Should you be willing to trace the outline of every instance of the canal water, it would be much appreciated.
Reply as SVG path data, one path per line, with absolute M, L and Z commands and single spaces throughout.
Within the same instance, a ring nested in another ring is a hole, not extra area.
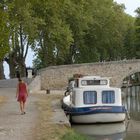
M 125 122 L 119 123 L 103 124 L 99 124 L 81 125 L 72 125 L 73 128 L 78 132 L 82 134 L 84 134 L 88 136 L 89 140 L 140 140 L 140 87 L 138 86 L 131 86 L 133 87 L 123 88 L 122 89 L 123 99 L 123 103 L 128 111 L 130 116 L 130 120 L 126 120 Z

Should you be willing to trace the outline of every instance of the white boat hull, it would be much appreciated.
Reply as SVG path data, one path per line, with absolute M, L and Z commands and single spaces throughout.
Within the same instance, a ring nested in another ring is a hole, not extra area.
M 124 121 L 126 116 L 125 113 L 100 113 L 98 114 L 93 114 L 83 115 L 75 116 L 71 116 L 71 121 L 75 123 L 103 123 L 116 122 L 120 122 Z

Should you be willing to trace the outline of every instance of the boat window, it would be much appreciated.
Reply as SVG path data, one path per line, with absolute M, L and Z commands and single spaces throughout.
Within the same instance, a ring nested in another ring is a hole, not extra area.
M 82 86 L 93 85 L 107 85 L 107 80 L 82 80 L 81 83 Z
M 102 91 L 102 103 L 115 103 L 115 92 L 113 91 Z
M 97 92 L 95 91 L 84 91 L 83 96 L 84 100 L 84 104 L 96 104 L 97 102 Z

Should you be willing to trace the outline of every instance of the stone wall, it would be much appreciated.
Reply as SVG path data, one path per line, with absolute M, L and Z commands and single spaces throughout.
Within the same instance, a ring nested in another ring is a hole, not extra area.
M 41 89 L 62 89 L 66 88 L 68 81 L 69 78 L 71 77 L 76 73 L 86 75 L 91 75 L 107 77 L 111 77 L 111 85 L 113 86 L 120 87 L 122 84 L 123 79 L 127 76 L 136 72 L 139 72 L 140 70 L 140 60 L 127 60 L 123 61 L 115 61 L 109 62 L 91 63 L 77 64 L 69 65 L 53 66 L 40 70 L 41 82 Z
M 32 94 L 32 92 L 36 92 L 41 90 L 41 86 L 40 75 L 37 75 L 29 85 L 29 90 Z

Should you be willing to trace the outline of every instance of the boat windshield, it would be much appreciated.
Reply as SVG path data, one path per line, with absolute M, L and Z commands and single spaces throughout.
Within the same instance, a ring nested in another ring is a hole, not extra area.
M 81 85 L 83 86 L 87 86 L 90 85 L 88 86 L 93 85 L 107 85 L 107 80 L 81 80 Z

